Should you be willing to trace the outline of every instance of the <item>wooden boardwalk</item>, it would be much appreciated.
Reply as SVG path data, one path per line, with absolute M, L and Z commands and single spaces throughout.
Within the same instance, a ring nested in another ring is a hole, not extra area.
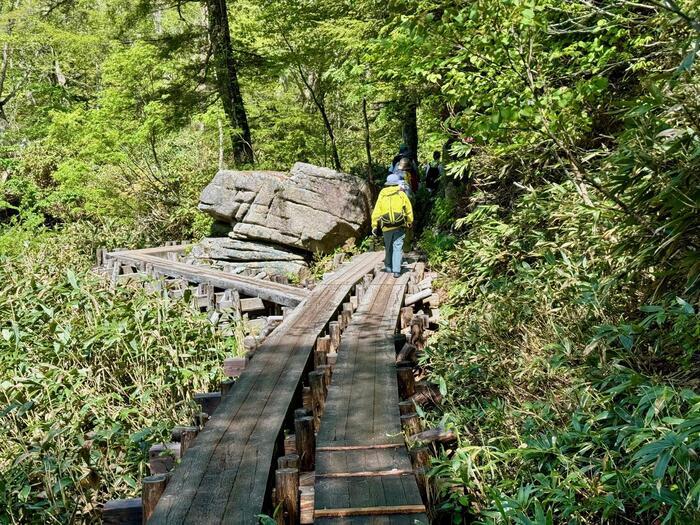
M 304 300 L 263 343 L 229 394 L 222 398 L 219 407 L 174 471 L 149 523 L 156 524 L 255 524 L 266 506 L 266 499 L 270 491 L 273 461 L 280 452 L 283 425 L 298 399 L 303 374 L 308 364 L 315 341 L 333 317 L 353 286 L 382 261 L 382 253 L 366 253 L 355 258 L 318 286 Z M 252 279 L 229 276 L 240 284 L 253 280 L 256 289 L 248 292 L 240 287 L 241 292 L 265 298 L 261 283 Z M 143 254 L 138 259 L 155 265 L 157 257 Z M 192 266 L 184 265 L 188 272 L 187 279 L 192 280 Z M 284 285 L 265 282 L 265 286 L 276 288 Z M 391 408 L 398 410 L 395 399 Z M 166 261 L 168 267 L 173 268 L 172 261 Z M 397 397 L 394 374 L 394 397 Z M 400 307 L 401 295 L 395 301 Z M 398 425 L 398 411 L 395 418 Z
M 337 362 L 327 399 L 316 444 L 315 513 L 314 523 L 323 525 L 360 524 L 364 525 L 428 523 L 423 504 L 401 429 L 395 358 L 394 335 L 409 275 L 405 274 L 398 279 L 381 272 L 372 282 L 342 339 Z
M 247 296 L 254 297 L 281 305 L 294 307 L 309 296 L 309 290 L 284 284 L 231 274 L 216 269 L 169 260 L 162 256 L 171 251 L 181 250 L 186 247 L 160 247 L 140 250 L 109 252 L 106 257 L 111 258 L 140 267 L 151 266 L 153 270 L 162 275 L 175 278 L 182 278 L 190 282 L 209 284 L 217 288 L 226 289 L 234 289 Z

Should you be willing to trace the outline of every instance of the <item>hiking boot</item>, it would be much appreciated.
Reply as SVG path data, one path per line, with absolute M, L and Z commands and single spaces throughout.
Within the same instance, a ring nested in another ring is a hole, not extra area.
M 399 273 L 393 273 L 393 277 L 396 278 L 398 278 L 402 275 Z

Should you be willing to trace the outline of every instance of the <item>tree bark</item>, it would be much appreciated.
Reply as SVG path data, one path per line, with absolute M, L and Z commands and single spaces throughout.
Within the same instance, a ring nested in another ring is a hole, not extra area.
M 408 147 L 410 156 L 413 161 L 417 162 L 418 142 L 417 109 L 417 103 L 412 101 L 408 101 L 404 103 L 402 119 L 402 136 L 403 142 Z
M 209 22 L 209 35 L 213 51 L 212 58 L 216 75 L 217 86 L 227 118 L 232 129 L 231 138 L 234 160 L 237 165 L 254 163 L 254 159 L 250 129 L 238 80 L 235 61 L 233 55 L 229 29 L 227 7 L 226 0 L 206 0 Z
M 335 137 L 332 125 L 327 115 L 325 105 L 322 99 L 318 98 L 311 88 L 312 97 L 320 112 L 327 132 L 330 140 L 331 148 L 331 154 L 333 159 L 334 169 L 338 171 L 342 171 L 342 168 L 340 160 Z

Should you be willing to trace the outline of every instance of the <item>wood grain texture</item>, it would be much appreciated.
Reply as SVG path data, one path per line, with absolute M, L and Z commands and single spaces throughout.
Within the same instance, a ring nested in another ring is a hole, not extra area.
M 424 507 L 401 431 L 394 336 L 409 275 L 405 274 L 398 279 L 383 272 L 367 286 L 360 304 L 342 338 L 317 441 L 315 491 L 315 523 L 342 524 L 427 523 Z
M 383 254 L 367 253 L 358 256 L 335 273 L 332 279 L 318 285 L 300 307 L 295 309 L 263 343 L 242 373 L 231 393 L 223 398 L 213 418 L 209 421 L 177 468 L 150 521 L 154 524 L 212 523 L 257 524 L 256 515 L 262 513 L 269 485 L 274 452 L 286 415 L 290 412 L 294 395 L 297 391 L 316 339 L 327 325 L 332 315 L 355 284 L 382 259 Z
M 164 258 L 137 250 L 138 251 L 110 252 L 107 256 L 120 262 L 136 264 L 144 263 L 150 265 L 159 274 L 170 277 L 181 278 L 193 283 L 206 284 L 223 289 L 234 289 L 246 295 L 285 306 L 296 306 L 310 295 L 308 290 L 284 284 L 231 274 L 202 266 L 198 266 L 174 261 L 170 261 Z M 342 279 L 343 272 L 341 269 L 338 273 Z M 335 277 L 330 282 L 338 282 Z

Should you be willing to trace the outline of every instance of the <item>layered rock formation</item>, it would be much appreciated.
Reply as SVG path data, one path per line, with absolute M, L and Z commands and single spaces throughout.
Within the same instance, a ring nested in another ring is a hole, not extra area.
M 296 163 L 288 173 L 265 171 L 220 171 L 201 194 L 199 208 L 217 221 L 219 230 L 224 226 L 230 229 L 228 238 L 207 238 L 195 250 L 194 255 L 243 265 L 252 264 L 256 267 L 284 267 L 283 273 L 289 273 L 290 268 L 301 267 L 310 254 L 317 252 L 329 252 L 351 238 L 358 238 L 368 225 L 371 208 L 371 193 L 367 184 L 359 178 L 308 164 Z

